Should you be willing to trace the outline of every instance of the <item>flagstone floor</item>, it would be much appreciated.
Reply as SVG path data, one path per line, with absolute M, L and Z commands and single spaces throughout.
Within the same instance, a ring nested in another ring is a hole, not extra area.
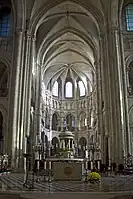
M 133 175 L 129 176 L 124 176 L 106 177 L 102 177 L 101 183 L 99 184 L 93 184 L 81 182 L 72 182 L 52 181 L 51 183 L 47 182 L 43 182 L 43 177 L 40 177 L 40 181 L 38 182 L 36 182 L 36 177 L 35 175 L 34 185 L 34 189 L 31 191 L 45 192 L 49 193 L 60 192 L 110 192 L 129 191 L 133 191 Z M 5 175 L 0 176 L 0 190 L 3 191 L 29 191 L 29 188 L 27 187 L 23 187 L 24 178 L 24 174 L 20 174 L 15 173 L 11 174 Z M 32 181 L 32 175 L 28 177 L 29 181 L 29 185 Z

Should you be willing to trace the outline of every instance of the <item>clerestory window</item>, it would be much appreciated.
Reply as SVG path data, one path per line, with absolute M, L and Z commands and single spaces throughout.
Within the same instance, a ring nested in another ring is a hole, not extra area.
M 82 81 L 79 81 L 78 83 L 79 89 L 79 93 L 80 97 L 85 96 L 85 87 Z
M 11 32 L 11 9 L 6 7 L 4 7 L 0 9 L 0 36 L 5 37 L 10 36 Z
M 126 27 L 127 31 L 133 31 L 133 4 L 129 4 L 125 6 L 125 13 Z
M 58 88 L 59 86 L 57 81 L 55 81 L 52 91 L 53 96 L 58 97 L 58 93 L 59 89 Z
M 65 97 L 68 98 L 72 98 L 73 96 L 73 86 L 72 82 L 68 81 L 65 83 Z

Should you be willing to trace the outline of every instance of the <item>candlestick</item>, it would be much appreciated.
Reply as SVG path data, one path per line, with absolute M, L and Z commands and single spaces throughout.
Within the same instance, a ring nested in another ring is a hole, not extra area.
M 88 157 L 88 151 L 86 149 L 85 155 L 87 159 Z
M 60 141 L 60 150 L 62 147 L 62 141 Z
M 100 170 L 100 161 L 98 161 L 98 170 Z
M 88 167 L 88 161 L 86 161 L 85 168 L 87 171 Z
M 46 170 L 46 161 L 44 161 L 44 170 Z
M 65 149 L 65 141 L 63 139 L 63 149 Z
M 51 162 L 51 161 L 49 161 L 49 168 L 51 171 L 51 165 L 52 167 Z
M 27 168 L 26 167 L 27 162 L 26 164 L 26 158 L 24 158 L 24 169 L 25 173 Z
M 91 160 L 91 171 L 93 168 L 93 162 Z
M 38 160 L 37 162 L 37 170 L 39 170 L 40 166 L 40 162 Z

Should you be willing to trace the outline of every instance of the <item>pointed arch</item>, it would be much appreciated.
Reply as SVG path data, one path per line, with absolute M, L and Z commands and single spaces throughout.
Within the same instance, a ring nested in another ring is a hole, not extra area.
M 85 96 L 86 92 L 85 86 L 82 80 L 79 80 L 78 82 L 79 96 L 80 97 L 81 97 Z
M 59 149 L 59 139 L 57 137 L 53 137 L 52 140 L 52 154 L 54 157 L 57 153 L 58 155 Z
M 50 117 L 48 109 L 46 107 L 45 118 L 45 128 L 49 129 L 50 127 Z
M 55 112 L 52 116 L 52 130 L 53 130 L 57 131 L 58 129 L 58 114 L 56 113 Z
M 66 118 L 66 126 L 69 131 L 74 131 L 75 129 L 75 118 L 71 113 L 67 115 Z
M 52 91 L 53 96 L 58 97 L 59 93 L 59 85 L 58 81 L 55 81 L 53 86 Z
M 72 98 L 73 96 L 73 85 L 71 81 L 66 81 L 65 86 L 65 97 L 68 98 Z
M 84 130 L 85 129 L 87 125 L 87 121 L 86 114 L 85 112 L 81 112 L 79 116 L 79 128 L 80 130 Z

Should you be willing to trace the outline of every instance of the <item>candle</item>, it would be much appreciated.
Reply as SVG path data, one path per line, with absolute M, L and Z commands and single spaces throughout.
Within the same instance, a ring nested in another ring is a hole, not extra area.
M 98 161 L 98 170 L 100 170 L 100 161 Z
M 37 170 L 39 170 L 40 164 L 39 160 L 38 162 L 37 160 Z
M 88 153 L 87 149 L 85 153 L 86 157 L 87 159 L 88 157 Z
M 87 171 L 88 167 L 88 161 L 86 161 L 85 168 Z
M 49 161 L 49 168 L 51 171 L 51 161 Z
M 25 173 L 27 168 L 26 167 L 26 158 L 24 158 L 24 169 Z
M 36 134 L 36 146 L 38 142 L 38 136 Z
M 60 150 L 62 148 L 62 144 L 60 140 Z
M 44 161 L 44 170 L 46 170 L 46 161 Z
M 93 162 L 91 160 L 91 171 L 93 168 Z
M 65 141 L 63 139 L 63 149 L 65 149 Z

